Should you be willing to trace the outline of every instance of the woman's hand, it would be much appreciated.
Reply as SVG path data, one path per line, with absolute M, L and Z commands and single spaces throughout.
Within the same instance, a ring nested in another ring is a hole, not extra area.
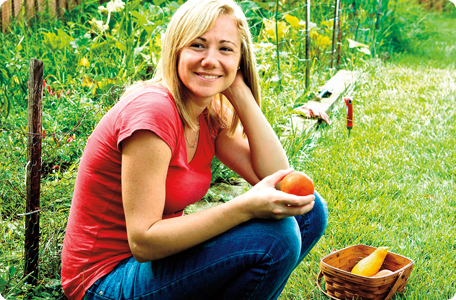
M 293 171 L 292 169 L 277 171 L 271 175 L 266 177 L 253 187 L 253 188 L 243 195 L 243 200 L 246 201 L 244 206 L 252 218 L 281 219 L 292 216 L 301 215 L 306 213 L 313 209 L 315 195 L 299 196 L 285 193 L 276 189 L 275 186 L 288 174 Z

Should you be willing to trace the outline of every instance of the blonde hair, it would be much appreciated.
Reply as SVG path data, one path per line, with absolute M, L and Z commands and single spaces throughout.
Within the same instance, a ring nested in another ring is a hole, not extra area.
M 243 74 L 245 82 L 252 92 L 256 102 L 260 107 L 261 99 L 259 82 L 251 35 L 246 18 L 240 7 L 232 0 L 189 0 L 178 9 L 173 16 L 168 26 L 163 40 L 161 54 L 154 76 L 151 80 L 141 83 L 151 85 L 161 84 L 167 88 L 173 96 L 179 114 L 185 126 L 196 129 L 195 120 L 191 120 L 185 98 L 186 88 L 179 78 L 177 68 L 179 56 L 182 49 L 193 40 L 201 36 L 213 26 L 219 16 L 226 15 L 232 17 L 237 25 L 241 40 L 241 53 L 240 68 Z M 240 122 L 238 117 L 228 100 L 221 93 L 212 100 L 219 101 L 220 105 L 210 104 L 208 108 L 209 118 L 209 125 L 214 128 L 230 127 L 229 134 L 233 135 Z M 225 120 L 224 109 L 225 105 L 233 111 L 231 120 Z M 127 92 L 138 85 L 133 85 Z

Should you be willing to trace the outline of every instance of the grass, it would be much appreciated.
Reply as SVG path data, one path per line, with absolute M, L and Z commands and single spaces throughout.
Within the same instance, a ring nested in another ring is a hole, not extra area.
M 358 84 L 354 94 L 354 127 L 349 138 L 345 122 L 345 109 L 341 105 L 332 115 L 333 124 L 328 128 L 321 130 L 317 145 L 305 156 L 295 158 L 295 167 L 304 170 L 313 177 L 316 187 L 327 201 L 329 209 L 329 223 L 325 235 L 305 260 L 292 275 L 280 299 L 329 299 L 320 293 L 315 285 L 320 258 L 335 250 L 359 243 L 374 246 L 389 246 L 391 251 L 414 260 L 414 268 L 404 293 L 395 295 L 392 299 L 427 300 L 451 299 L 456 293 L 455 271 L 456 267 L 456 172 L 454 168 L 456 160 L 456 71 L 455 67 L 456 43 L 452 32 L 455 19 L 436 15 L 432 19 L 434 34 L 411 54 L 397 56 L 387 63 L 376 61 Z

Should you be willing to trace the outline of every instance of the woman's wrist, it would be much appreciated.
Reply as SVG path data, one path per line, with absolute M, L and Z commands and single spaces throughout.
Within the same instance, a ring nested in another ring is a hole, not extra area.
M 238 218 L 239 218 L 240 223 L 246 222 L 253 218 L 254 218 L 254 216 L 251 209 L 249 209 L 250 205 L 246 194 L 243 194 L 238 196 L 225 204 L 230 207 L 230 211 Z
M 236 88 L 231 91 L 230 92 L 228 99 L 240 117 L 242 117 L 241 115 L 246 112 L 246 108 L 250 105 L 254 105 L 257 106 L 256 102 L 251 91 L 248 87 L 244 88 Z

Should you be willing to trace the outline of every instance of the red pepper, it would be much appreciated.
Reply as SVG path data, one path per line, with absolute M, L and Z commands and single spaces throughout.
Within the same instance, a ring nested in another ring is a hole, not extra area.
M 75 138 L 74 136 L 70 136 L 66 141 L 66 143 L 68 143 L 72 142 Z

